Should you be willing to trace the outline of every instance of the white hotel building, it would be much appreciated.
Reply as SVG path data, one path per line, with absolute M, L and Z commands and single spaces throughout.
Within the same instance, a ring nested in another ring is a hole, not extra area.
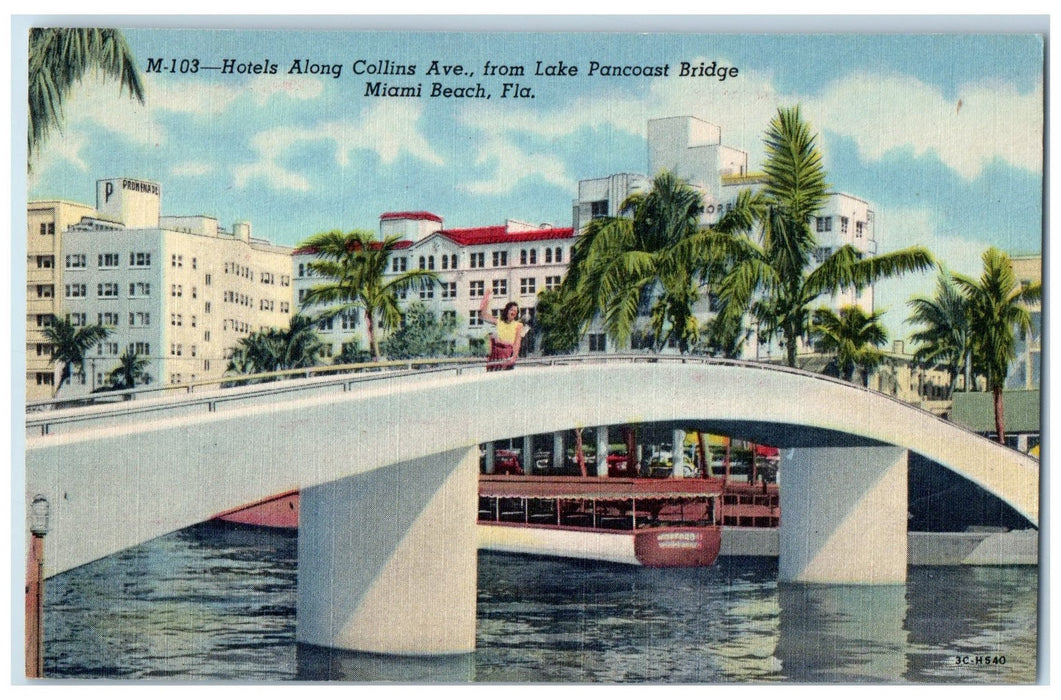
M 386 212 L 380 216 L 380 238 L 395 235 L 400 237 L 399 249 L 391 256 L 391 273 L 396 274 L 417 269 L 436 272 L 439 281 L 408 292 L 403 298 L 403 306 L 420 300 L 439 318 L 448 317 L 457 318 L 459 331 L 453 347 L 455 351 L 485 352 L 485 339 L 490 328 L 480 318 L 479 305 L 487 289 L 492 292 L 491 310 L 496 316 L 509 301 L 518 302 L 524 321 L 532 321 L 538 292 L 557 287 L 566 271 L 574 238 L 572 228 L 557 228 L 547 224 L 534 225 L 510 220 L 502 225 L 471 228 L 444 229 L 442 218 L 431 212 Z M 363 350 L 369 347 L 360 311 L 351 311 L 321 325 L 321 334 L 333 354 L 340 354 L 343 343 L 358 342 Z M 312 249 L 299 249 L 294 252 L 294 276 L 296 300 L 300 305 L 308 289 L 324 280 L 314 276 L 307 264 L 317 257 Z M 315 306 L 304 311 L 311 314 L 321 312 L 325 307 Z
M 112 329 L 112 334 L 87 354 L 84 376 L 75 368 L 71 386 L 61 389 L 64 397 L 86 394 L 107 384 L 107 374 L 118 366 L 120 355 L 128 350 L 150 360 L 146 369 L 153 385 L 176 385 L 223 376 L 231 348 L 246 334 L 263 328 L 287 326 L 292 312 L 291 249 L 251 237 L 250 223 L 235 223 L 231 232 L 219 227 L 217 220 L 206 216 L 161 216 L 161 185 L 128 177 L 97 181 L 95 211 L 82 206 L 72 210 L 79 218 L 59 221 L 54 237 L 54 301 L 50 310 L 77 325 L 102 324 Z M 28 358 L 41 358 L 42 367 L 27 367 L 27 400 L 52 397 L 59 367 L 49 382 L 47 376 L 50 350 L 37 326 L 46 321 L 46 313 L 37 313 L 31 295 L 27 321 Z M 49 212 L 71 208 L 30 202 L 30 239 Z M 31 245 L 29 267 L 35 271 L 36 255 Z
M 732 209 L 741 190 L 755 187 L 762 183 L 763 175 L 749 172 L 747 152 L 722 144 L 720 127 L 691 116 L 682 116 L 649 120 L 647 131 L 649 172 L 654 174 L 666 170 L 672 171 L 700 192 L 704 203 L 703 224 L 715 224 L 726 211 Z M 842 245 L 849 244 L 865 254 L 876 254 L 877 246 L 873 211 L 867 202 L 847 194 L 836 192 L 830 194 L 815 222 L 818 245 L 814 253 L 815 262 L 819 263 Z M 619 207 L 628 196 L 637 192 L 647 192 L 651 187 L 653 177 L 632 173 L 621 173 L 599 178 L 580 180 L 573 208 L 573 228 L 580 232 L 592 218 L 619 215 Z M 821 304 L 835 309 L 856 303 L 869 313 L 873 310 L 873 289 L 871 285 L 857 294 L 854 289 L 844 291 L 830 299 L 823 299 Z M 582 349 L 598 350 L 607 340 L 594 328 Z M 711 316 L 710 301 L 705 298 L 694 308 L 702 323 Z M 754 336 L 745 345 L 745 353 L 754 359 L 759 351 Z

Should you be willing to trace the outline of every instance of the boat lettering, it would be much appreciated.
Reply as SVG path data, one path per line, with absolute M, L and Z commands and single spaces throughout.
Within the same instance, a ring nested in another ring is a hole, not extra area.
M 660 548 L 694 548 L 699 546 L 701 535 L 695 532 L 674 532 L 672 533 L 659 533 L 657 536 L 657 543 Z

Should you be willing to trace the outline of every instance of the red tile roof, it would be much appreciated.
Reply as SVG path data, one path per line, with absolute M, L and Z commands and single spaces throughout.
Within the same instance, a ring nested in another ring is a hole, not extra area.
M 505 243 L 521 243 L 541 241 L 565 239 L 573 237 L 573 228 L 548 228 L 508 233 L 505 225 L 484 227 L 457 229 L 442 229 L 438 233 L 463 246 Z
M 410 219 L 411 220 L 425 220 L 434 221 L 441 224 L 444 219 L 430 212 L 424 211 L 417 211 L 415 212 L 387 212 L 380 215 L 380 220 Z

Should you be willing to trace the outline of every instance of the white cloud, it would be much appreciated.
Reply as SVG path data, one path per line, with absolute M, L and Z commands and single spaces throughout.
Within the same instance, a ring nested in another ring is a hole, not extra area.
M 309 191 L 310 180 L 290 167 L 281 166 L 280 161 L 295 145 L 322 141 L 334 143 L 336 164 L 344 167 L 350 164 L 352 155 L 359 151 L 374 152 L 384 164 L 391 164 L 402 154 L 435 165 L 444 165 L 444 160 L 431 147 L 419 131 L 422 108 L 414 103 L 379 102 L 355 120 L 325 122 L 306 128 L 278 127 L 260 132 L 253 137 L 252 145 L 259 156 L 256 162 L 233 167 L 237 187 L 245 187 L 252 179 L 261 178 L 271 187 L 278 190 Z
M 476 165 L 493 165 L 492 171 L 486 178 L 460 185 L 460 189 L 478 195 L 496 195 L 511 192 L 522 182 L 536 178 L 542 178 L 547 182 L 569 191 L 574 190 L 576 183 L 567 171 L 562 160 L 549 152 L 530 153 L 499 135 L 481 141 L 476 159 Z
M 197 177 L 206 175 L 214 171 L 215 167 L 212 163 L 201 161 L 190 161 L 175 165 L 169 169 L 172 176 Z
M 1035 172 L 1042 172 L 1043 93 L 1041 84 L 1029 93 L 1019 93 L 1013 85 L 981 83 L 960 87 L 957 99 L 948 98 L 937 88 L 903 75 L 875 75 L 867 73 L 854 73 L 830 85 L 819 95 L 805 99 L 808 113 L 819 126 L 853 139 L 858 146 L 861 158 L 877 161 L 896 149 L 909 149 L 916 155 L 934 154 L 947 166 L 967 180 L 975 179 L 991 161 L 997 158 L 1015 167 Z

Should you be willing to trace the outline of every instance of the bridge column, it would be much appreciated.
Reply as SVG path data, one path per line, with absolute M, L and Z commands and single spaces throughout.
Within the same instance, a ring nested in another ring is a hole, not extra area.
M 444 654 L 472 652 L 475 645 L 477 573 L 477 542 L 476 538 L 478 447 L 471 447 L 402 463 L 302 490 L 298 541 L 297 642 L 321 646 L 385 654 Z
M 779 473 L 781 518 L 779 533 L 779 581 L 843 584 L 896 584 L 906 582 L 908 515 L 907 451 L 896 446 L 876 447 L 801 448 L 782 451 L 782 465 Z
M 685 455 L 684 451 L 685 431 L 680 429 L 676 429 L 672 431 L 672 476 L 676 478 L 684 478 L 684 465 Z
M 557 431 L 553 435 L 553 456 L 552 465 L 553 473 L 560 473 L 566 466 L 566 457 L 564 445 L 564 432 Z
M 596 476 L 605 478 L 608 474 L 608 466 L 607 459 L 609 448 L 609 431 L 608 426 L 598 426 L 596 430 Z
M 534 466 L 533 435 L 525 435 L 522 441 L 522 448 L 523 466 L 524 474 L 529 475 L 534 473 Z

